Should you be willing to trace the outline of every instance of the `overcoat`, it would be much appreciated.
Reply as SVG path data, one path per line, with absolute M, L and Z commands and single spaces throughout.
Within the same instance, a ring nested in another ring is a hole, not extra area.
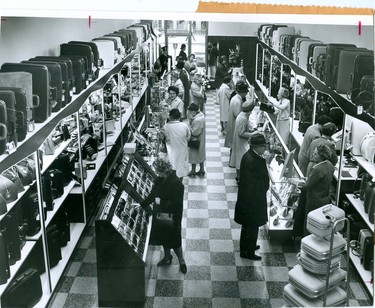
M 206 147 L 205 142 L 206 144 L 205 127 L 205 118 L 203 112 L 198 112 L 200 113 L 196 114 L 190 122 L 191 138 L 195 138 L 199 140 L 200 144 L 198 149 L 190 148 L 189 149 L 189 163 L 194 164 L 198 164 L 203 163 L 206 159 Z
M 236 94 L 230 101 L 229 112 L 229 114 L 227 126 L 227 131 L 224 144 L 225 147 L 232 148 L 233 139 L 235 122 L 238 115 L 241 111 L 241 106 L 242 108 L 243 101 L 240 95 Z
M 232 91 L 228 85 L 224 83 L 220 86 L 220 88 L 218 92 L 218 103 L 220 106 L 220 121 L 225 122 L 227 122 L 229 118 L 229 106 L 230 98 Z

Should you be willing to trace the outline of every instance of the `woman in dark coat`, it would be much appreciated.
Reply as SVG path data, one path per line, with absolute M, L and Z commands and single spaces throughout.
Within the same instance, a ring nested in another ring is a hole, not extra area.
M 268 220 L 267 209 L 267 199 L 266 195 L 269 187 L 269 177 L 266 165 L 266 161 L 262 156 L 266 149 L 266 143 L 264 135 L 259 133 L 253 135 L 250 139 L 250 149 L 242 156 L 240 167 L 240 178 L 234 219 L 237 223 L 242 225 L 240 239 L 240 257 L 254 260 L 261 260 L 261 257 L 255 254 L 255 250 L 260 249 L 256 244 L 259 227 L 265 224 Z
M 180 271 L 185 274 L 187 269 L 183 254 L 181 243 L 181 224 L 183 209 L 184 186 L 181 181 L 177 176 L 171 165 L 167 160 L 158 157 L 153 164 L 155 170 L 159 177 L 156 180 L 150 194 L 140 205 L 149 213 L 153 213 L 153 221 L 150 239 L 150 244 L 155 245 L 162 245 L 164 249 L 164 257 L 158 264 L 158 266 L 170 265 L 172 261 L 171 249 L 173 249 L 179 260 L 180 267 Z M 156 219 L 158 213 L 170 213 L 172 217 L 173 221 L 172 227 L 167 225 L 158 223 Z M 150 203 L 155 203 L 152 210 L 150 206 Z

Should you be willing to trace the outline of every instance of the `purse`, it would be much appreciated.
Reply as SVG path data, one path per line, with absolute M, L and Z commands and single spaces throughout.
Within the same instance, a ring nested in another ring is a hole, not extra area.
M 260 110 L 264 111 L 268 113 L 273 114 L 275 113 L 275 109 L 271 104 L 267 103 L 260 102 Z
M 200 141 L 197 139 L 190 139 L 188 142 L 188 147 L 195 149 L 198 149 L 200 145 Z
M 172 230 L 173 228 L 174 221 L 173 220 L 173 215 L 169 213 L 158 212 L 156 216 L 155 221 L 154 223 L 157 225 L 157 229 L 168 230 Z

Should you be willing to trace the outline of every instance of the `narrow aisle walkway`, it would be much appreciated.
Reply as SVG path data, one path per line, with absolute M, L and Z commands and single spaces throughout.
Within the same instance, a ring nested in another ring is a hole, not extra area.
M 175 255 L 171 266 L 155 267 L 161 256 L 161 249 L 157 247 L 153 257 L 152 275 L 147 292 L 147 299 L 144 307 L 167 308 L 192 307 L 196 308 L 205 307 L 235 308 L 240 307 L 262 308 L 267 307 L 282 307 L 285 303 L 282 297 L 283 288 L 288 282 L 288 272 L 296 263 L 296 254 L 299 250 L 299 244 L 291 240 L 286 241 L 268 240 L 264 228 L 260 231 L 258 243 L 260 247 L 259 253 L 262 257 L 262 261 L 253 261 L 240 258 L 239 249 L 240 226 L 233 221 L 235 203 L 237 196 L 237 185 L 235 179 L 235 169 L 228 167 L 229 149 L 223 147 L 224 139 L 220 132 L 219 106 L 214 104 L 215 91 L 207 92 L 206 117 L 207 150 L 206 173 L 205 177 L 184 178 L 185 190 L 183 229 L 183 247 L 188 270 L 186 275 L 180 273 L 177 259 Z M 53 308 L 98 307 L 97 292 L 97 282 L 94 227 L 92 223 L 85 231 L 66 271 L 59 284 L 50 307 Z M 369 299 L 358 279 L 357 274 L 352 270 L 351 277 L 350 306 L 363 306 L 370 305 Z

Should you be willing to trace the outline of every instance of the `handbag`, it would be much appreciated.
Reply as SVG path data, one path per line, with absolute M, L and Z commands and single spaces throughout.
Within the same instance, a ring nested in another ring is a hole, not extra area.
M 272 104 L 260 102 L 260 110 L 264 111 L 268 113 L 273 114 L 275 113 L 275 109 Z
M 188 142 L 188 147 L 195 149 L 198 149 L 200 145 L 200 141 L 197 139 L 190 139 Z

